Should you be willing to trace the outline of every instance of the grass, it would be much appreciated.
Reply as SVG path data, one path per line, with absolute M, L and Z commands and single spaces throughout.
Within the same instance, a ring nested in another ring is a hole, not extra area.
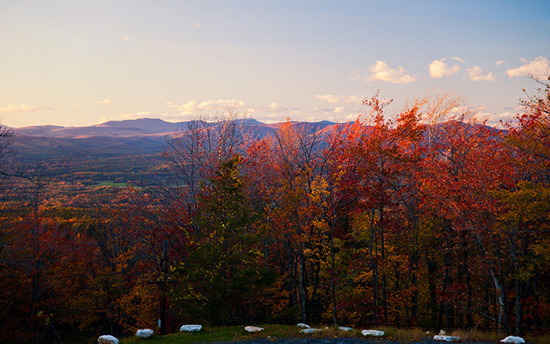
M 432 338 L 436 333 L 431 332 L 427 333 L 420 329 L 406 329 L 391 327 L 382 327 L 370 328 L 385 331 L 385 337 L 366 337 L 361 334 L 362 328 L 349 331 L 343 331 L 333 327 L 319 326 L 314 327 L 323 329 L 322 333 L 310 334 L 301 334 L 298 326 L 288 325 L 258 325 L 265 330 L 258 333 L 249 333 L 244 330 L 244 326 L 220 327 L 211 328 L 205 327 L 199 332 L 170 334 L 163 336 L 154 335 L 147 339 L 141 339 L 134 337 L 121 340 L 122 344 L 140 343 L 145 344 L 181 344 L 225 342 L 256 339 L 260 338 L 272 340 L 284 338 L 353 338 L 369 340 L 388 340 L 404 342 L 419 342 L 426 338 Z M 462 341 L 477 342 L 498 342 L 506 336 L 474 329 L 472 330 L 457 330 L 446 332 L 447 335 L 460 337 Z M 536 344 L 550 344 L 550 335 L 543 336 L 524 336 L 526 342 Z
M 116 182 L 108 180 L 99 180 L 101 181 L 97 181 L 96 184 L 98 186 L 115 186 L 122 187 L 127 185 L 127 183 Z

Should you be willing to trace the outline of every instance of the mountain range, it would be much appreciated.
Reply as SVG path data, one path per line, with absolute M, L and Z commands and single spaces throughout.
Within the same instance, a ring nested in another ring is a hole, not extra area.
M 18 128 L 14 128 L 14 131 L 21 136 L 51 138 L 71 138 L 80 139 L 100 136 L 105 137 L 167 136 L 176 135 L 189 129 L 195 121 L 187 121 L 172 123 L 160 119 L 142 118 L 142 119 L 111 121 L 91 126 L 73 127 L 68 127 L 48 125 L 40 126 L 31 126 Z M 253 119 L 242 119 L 237 121 L 242 122 L 254 132 L 258 135 L 263 136 L 268 133 L 273 133 L 282 123 L 270 124 L 266 124 Z M 297 126 L 302 127 L 306 126 L 314 131 L 323 129 L 328 126 L 332 126 L 336 123 L 326 121 L 312 123 L 308 122 L 292 122 Z M 205 127 L 217 125 L 216 124 L 207 122 L 201 122 L 201 125 Z
M 211 123 L 207 122 L 188 121 L 173 123 L 158 119 L 145 118 L 131 120 L 111 121 L 91 126 L 73 127 L 68 127 L 48 125 L 12 128 L 16 135 L 13 141 L 13 146 L 23 160 L 48 160 L 54 158 L 83 158 L 123 156 L 149 154 L 153 154 L 162 150 L 169 138 L 183 134 L 192 127 L 198 124 L 202 127 L 214 127 L 222 122 Z M 268 124 L 252 119 L 242 119 L 237 121 L 244 125 L 253 137 L 260 138 L 273 134 L 282 123 Z M 320 122 L 293 122 L 293 125 L 300 129 L 306 129 L 310 133 L 321 131 L 326 132 L 342 124 L 325 121 Z

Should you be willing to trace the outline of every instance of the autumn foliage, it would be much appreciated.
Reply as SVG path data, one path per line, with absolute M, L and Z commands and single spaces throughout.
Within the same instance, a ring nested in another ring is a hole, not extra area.
M 501 131 L 476 120 L 448 94 L 418 99 L 397 114 L 386 114 L 388 102 L 377 95 L 364 101 L 367 114 L 355 121 L 318 132 L 307 125 L 284 121 L 273 136 L 256 139 L 241 119 L 221 118 L 215 126 L 198 123 L 168 142 L 164 155 L 173 179 L 148 186 L 98 189 L 96 196 L 71 207 L 44 196 L 47 183 L 36 176 L 10 176 L 30 191 L 24 199 L 5 186 L 0 214 L 0 294 L 0 337 L 12 342 L 40 342 L 42 338 L 77 342 L 104 333 L 123 335 L 145 327 L 157 329 L 159 318 L 163 332 L 174 332 L 182 323 L 239 324 L 306 322 L 360 326 L 386 325 L 415 326 L 432 330 L 477 327 L 521 335 L 527 331 L 543 331 L 550 327 L 550 173 L 550 88 L 545 84 L 538 94 L 525 101 L 524 111 Z

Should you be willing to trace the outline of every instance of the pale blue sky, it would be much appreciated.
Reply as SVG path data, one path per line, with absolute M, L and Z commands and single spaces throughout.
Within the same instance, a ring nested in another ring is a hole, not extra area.
M 537 85 L 525 76 L 532 73 L 541 77 L 550 75 L 550 0 L 495 1 L 475 0 L 439 1 L 252 0 L 106 1 L 0 0 L 0 117 L 3 123 L 14 127 L 49 124 L 70 126 L 96 124 L 102 121 L 146 117 L 174 121 L 187 120 L 201 114 L 211 114 L 232 107 L 262 121 L 272 122 L 286 119 L 347 121 L 368 110 L 360 102 L 379 90 L 382 97 L 395 99 L 396 110 L 408 99 L 444 88 L 464 97 L 466 103 L 492 122 L 514 115 L 523 89 L 532 89 Z

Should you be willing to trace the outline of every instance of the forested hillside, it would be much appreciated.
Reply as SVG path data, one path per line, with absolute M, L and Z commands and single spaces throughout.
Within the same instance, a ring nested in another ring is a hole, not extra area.
M 110 176 L 109 182 L 71 183 L 67 178 L 75 173 L 51 174 L 47 162 L 19 161 L 10 158 L 15 147 L 10 129 L 0 130 L 0 156 L 2 169 L 0 215 L 0 339 L 7 338 L 12 342 L 37 342 L 37 338 L 82 342 L 100 334 L 130 335 L 140 328 L 156 328 L 162 318 L 160 333 L 175 332 L 182 323 L 202 323 L 214 325 L 305 322 L 357 326 L 380 325 L 413 326 L 431 330 L 478 327 L 512 334 L 550 330 L 550 86 L 544 83 L 539 93 L 525 100 L 523 111 L 501 131 L 476 120 L 457 100 L 446 94 L 419 99 L 396 114 L 385 113 L 389 102 L 376 95 L 363 101 L 367 115 L 347 125 L 298 125 L 289 121 L 260 132 L 232 114 L 215 122 L 192 121 L 181 134 L 168 137 L 159 153 L 149 151 L 138 167 Z M 117 158 L 103 155 L 105 166 L 116 166 Z

